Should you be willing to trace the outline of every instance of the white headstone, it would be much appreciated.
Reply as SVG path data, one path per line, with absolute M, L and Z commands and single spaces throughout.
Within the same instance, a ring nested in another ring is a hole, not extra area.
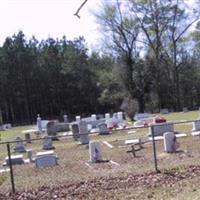
M 81 117 L 80 116 L 76 116 L 76 122 L 79 123 L 81 119 Z
M 89 146 L 90 161 L 93 162 L 98 162 L 102 161 L 102 156 L 99 142 L 90 141 Z
M 50 150 L 55 148 L 52 143 L 52 138 L 48 136 L 45 136 L 43 139 L 43 149 L 46 150 Z
M 122 112 L 118 112 L 117 115 L 118 120 L 121 122 L 123 122 L 123 113 Z
M 36 167 L 51 167 L 57 165 L 57 159 L 55 155 L 46 155 L 44 156 L 40 156 L 35 158 L 35 161 Z
M 174 127 L 173 123 L 165 122 L 167 123 L 163 123 L 155 124 L 153 126 L 153 130 L 154 136 L 164 136 L 162 135 L 166 132 L 174 132 Z M 149 135 L 152 136 L 152 130 L 150 126 L 149 129 Z
M 88 144 L 89 143 L 88 130 L 87 126 L 87 122 L 86 122 L 82 120 L 79 122 L 79 135 L 80 143 L 83 144 Z
M 91 121 L 96 121 L 97 119 L 96 114 L 92 114 L 91 117 Z
M 67 115 L 63 115 L 64 122 L 67 123 L 68 121 L 68 116 Z
M 24 147 L 23 140 L 19 137 L 17 137 L 16 140 L 15 149 L 14 147 L 15 152 L 26 152 L 25 145 Z
M 37 128 L 41 133 L 42 131 L 42 122 L 40 121 L 42 121 L 39 113 L 37 116 Z
M 176 138 L 174 133 L 172 132 L 167 132 L 163 134 L 164 138 L 164 151 L 166 151 L 168 153 L 172 153 L 176 151 Z
M 109 120 L 110 118 L 110 113 L 106 113 L 105 116 L 105 120 Z
M 199 131 L 200 129 L 200 120 L 195 121 L 193 123 L 193 127 L 192 131 Z

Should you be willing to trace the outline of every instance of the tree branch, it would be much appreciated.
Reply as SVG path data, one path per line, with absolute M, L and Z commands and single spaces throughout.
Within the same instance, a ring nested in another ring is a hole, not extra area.
M 82 8 L 86 3 L 88 0 L 84 0 L 84 1 L 77 10 L 75 14 L 74 15 L 78 17 L 79 19 L 80 17 L 79 13 Z

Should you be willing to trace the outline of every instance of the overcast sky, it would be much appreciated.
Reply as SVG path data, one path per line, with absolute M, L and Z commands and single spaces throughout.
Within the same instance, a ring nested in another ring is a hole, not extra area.
M 69 39 L 73 39 L 79 36 L 84 36 L 89 47 L 91 47 L 96 44 L 99 37 L 98 34 L 94 16 L 92 15 L 90 11 L 98 8 L 99 2 L 102 0 L 89 0 L 85 5 L 80 12 L 81 19 L 77 18 L 74 14 L 84 0 L 0 0 L 0 44 L 1 46 L 7 36 L 11 36 L 16 33 L 20 30 L 22 30 L 27 38 L 28 39 L 34 35 L 38 40 L 45 39 L 49 36 L 56 38 L 60 38 L 64 35 Z

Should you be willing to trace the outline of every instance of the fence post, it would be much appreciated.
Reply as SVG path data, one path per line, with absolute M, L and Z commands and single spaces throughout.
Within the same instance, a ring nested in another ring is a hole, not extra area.
M 11 157 L 10 149 L 10 145 L 11 144 L 7 143 L 7 149 L 9 162 L 10 172 L 11 183 L 12 189 L 12 193 L 15 193 L 15 187 L 14 180 L 13 171 Z
M 158 174 L 160 172 L 157 165 L 157 161 L 156 148 L 155 140 L 154 135 L 154 128 L 153 130 L 154 126 L 152 124 L 150 128 L 151 128 L 152 140 L 152 145 L 153 143 L 152 147 L 153 145 L 153 150 L 154 164 L 155 170 Z

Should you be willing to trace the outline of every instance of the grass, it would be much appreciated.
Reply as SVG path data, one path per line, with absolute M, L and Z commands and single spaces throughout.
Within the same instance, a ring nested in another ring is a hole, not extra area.
M 127 174 L 143 174 L 154 170 L 154 166 L 152 152 L 152 147 L 151 143 L 145 144 L 142 150 L 136 152 L 137 157 L 133 158 L 132 154 L 125 152 L 130 148 L 124 145 L 124 141 L 128 139 L 141 138 L 146 140 L 148 129 L 144 128 L 142 129 L 137 129 L 135 133 L 128 133 L 128 131 L 119 131 L 106 136 L 102 136 L 94 135 L 90 136 L 90 140 L 97 140 L 101 142 L 101 148 L 104 159 L 108 159 L 118 163 L 119 165 L 109 163 L 93 164 L 86 165 L 89 159 L 88 149 L 85 146 L 79 145 L 70 137 L 54 142 L 55 152 L 59 158 L 58 163 L 60 164 L 53 168 L 35 168 L 35 164 L 15 165 L 14 167 L 15 183 L 18 191 L 22 190 L 35 189 L 44 185 L 54 186 L 65 183 L 72 183 L 91 180 L 97 178 L 119 176 L 124 176 Z M 108 199 L 112 197 L 112 199 L 172 199 L 176 200 L 183 199 L 194 199 L 200 196 L 200 190 L 198 189 L 198 185 L 200 178 L 197 177 L 190 180 L 184 180 L 174 184 L 174 188 L 160 186 L 153 188 L 146 188 L 146 187 L 139 189 L 132 188 L 120 189 L 110 192 L 106 197 Z M 200 141 L 190 135 L 188 138 L 179 138 L 178 141 L 180 144 L 181 152 L 173 154 L 168 154 L 163 152 L 163 141 L 156 141 L 158 164 L 160 170 L 164 173 L 172 170 L 181 171 L 191 164 L 196 165 L 200 165 Z M 164 115 L 168 121 L 193 120 L 197 119 L 199 111 L 191 111 L 193 112 L 181 113 L 175 113 Z M 24 137 L 21 132 L 31 127 L 25 127 L 18 127 L 2 132 L 1 131 L 2 141 L 14 139 L 18 136 Z M 0 192 L 4 192 L 10 190 L 10 179 L 6 178 L 9 174 L 0 174 Z M 25 145 L 27 149 L 32 149 L 34 156 L 38 151 L 42 151 L 42 146 L 41 142 L 35 141 L 30 144 Z M 179 125 L 175 125 L 175 129 L 180 132 L 189 132 L 192 128 L 191 124 L 181 124 Z M 3 163 L 7 154 L 5 145 L 0 145 L 0 163 Z M 114 148 L 109 148 L 102 143 L 104 141 L 106 141 L 113 145 Z M 100 196 L 95 196 L 94 199 L 101 199 Z M 185 191 L 180 194 L 180 188 L 181 188 Z M 183 198 L 176 197 L 178 194 Z M 24 155 L 25 159 L 27 156 L 25 153 Z M 33 134 L 31 138 L 35 137 Z

